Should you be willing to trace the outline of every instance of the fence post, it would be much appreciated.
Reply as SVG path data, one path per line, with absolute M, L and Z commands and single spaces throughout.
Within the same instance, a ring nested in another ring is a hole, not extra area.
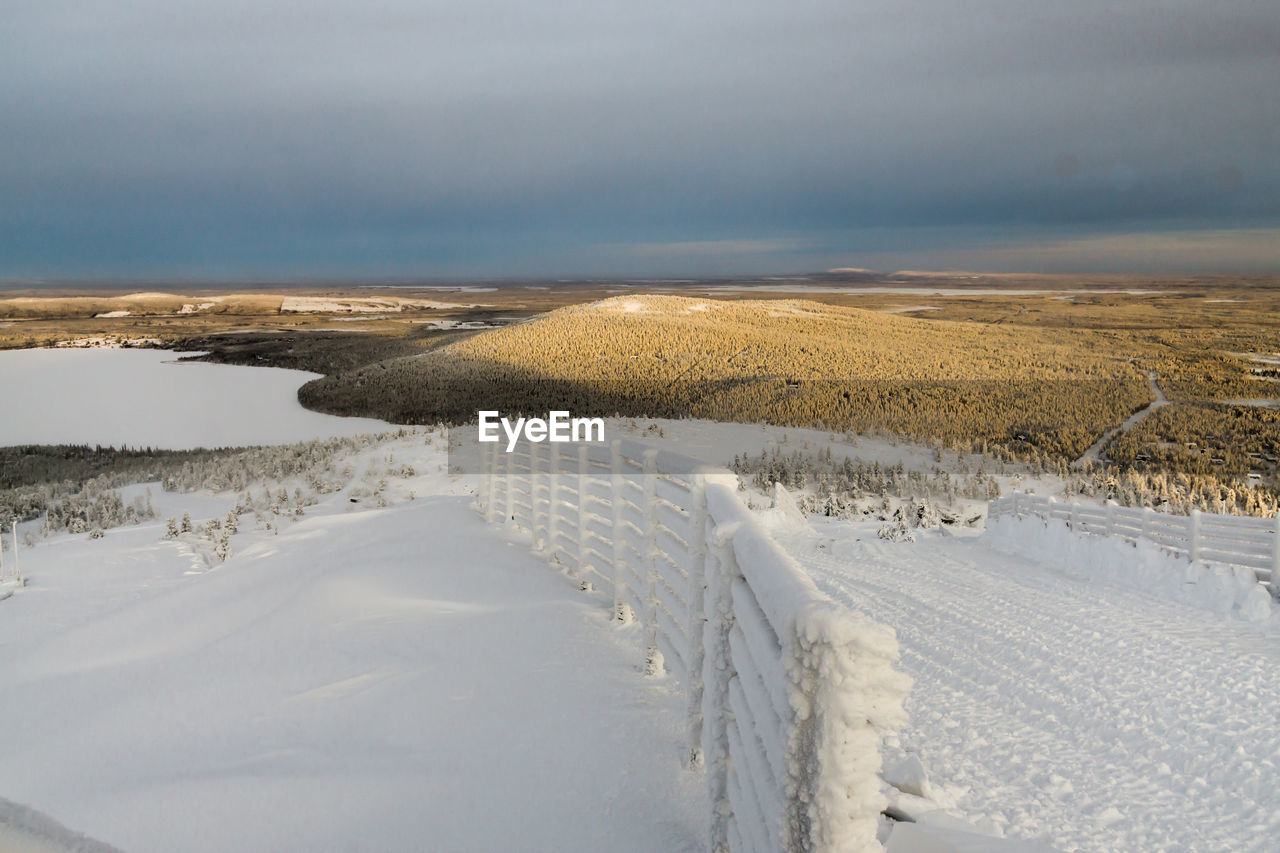
M 590 467 L 588 446 L 584 444 L 578 448 L 578 473 L 577 480 L 578 514 L 577 571 L 580 581 L 580 588 L 584 591 L 591 589 L 591 584 L 586 578 L 587 574 L 588 530 L 587 495 Z
M 496 460 L 494 453 L 499 445 L 495 442 L 491 448 L 485 449 L 481 455 L 481 474 L 485 479 L 485 520 L 490 523 L 494 522 L 496 518 L 495 496 Z
M 1142 528 L 1141 534 L 1142 538 L 1151 540 L 1151 530 L 1154 512 L 1153 508 L 1149 507 L 1145 507 L 1143 511 Z
M 533 538 L 533 544 L 536 550 L 537 539 L 536 535 L 537 521 L 537 475 L 536 446 L 530 442 L 527 446 L 526 452 L 528 471 L 528 520 L 528 528 Z
M 539 499 L 541 476 L 538 463 L 538 445 L 530 441 L 530 488 L 531 510 L 531 522 L 533 541 L 533 548 L 537 553 L 545 550 L 545 526 L 543 522 Z
M 703 705 L 703 718 L 708 722 L 704 740 L 707 769 L 707 787 L 710 803 L 709 849 L 714 853 L 729 851 L 728 830 L 732 812 L 728 791 L 729 736 L 727 722 L 730 710 L 728 685 L 735 675 L 729 641 L 730 633 L 734 622 L 731 597 L 731 589 L 736 569 L 732 538 L 736 526 L 718 525 L 713 531 L 712 558 L 707 563 L 714 568 L 707 575 L 708 630 L 706 635 L 707 655 L 704 665 L 704 674 L 707 682 Z
M 1272 550 L 1272 558 L 1270 584 L 1270 591 L 1275 599 L 1280 600 L 1280 512 L 1274 518 Z M 15 539 L 14 548 L 16 564 L 17 545 L 15 532 Z
M 707 620 L 705 611 L 706 573 L 708 547 L 706 477 L 702 474 L 694 474 L 691 481 L 692 500 L 690 528 L 692 549 L 688 578 L 689 596 L 687 620 L 687 634 L 689 645 L 688 682 L 686 686 L 686 702 L 689 749 L 687 767 L 693 771 L 703 766 L 702 738 L 703 719 L 702 710 L 704 687 L 703 667 L 705 658 L 705 646 L 704 627 Z
M 663 672 L 663 657 L 657 645 L 658 633 L 658 610 L 657 523 L 656 491 L 657 481 L 657 449 L 649 449 L 643 453 L 644 501 L 644 565 L 646 573 L 645 608 L 646 646 L 644 671 L 649 677 Z
M 1105 512 L 1106 535 L 1110 536 L 1114 534 L 1114 503 L 1111 499 L 1107 499 L 1104 506 Z
M 547 537 L 546 548 L 551 559 L 555 559 L 558 544 L 557 540 L 559 508 L 558 504 L 559 488 L 559 467 L 560 457 L 559 444 L 548 442 L 548 471 L 547 484 L 548 496 Z
M 1189 553 L 1190 559 L 1194 562 L 1198 560 L 1200 555 L 1201 523 L 1201 511 L 1197 508 L 1191 511 L 1190 531 L 1189 540 Z
M 619 439 L 611 441 L 610 469 L 611 473 L 612 534 L 614 578 L 613 576 L 614 618 L 625 624 L 633 621 L 629 605 L 625 598 L 625 546 L 623 540 L 624 529 L 623 520 L 623 482 L 621 444 Z
M 510 524 L 514 521 L 515 509 L 514 499 L 515 489 L 515 454 L 511 452 L 505 452 L 506 459 L 505 488 L 505 523 Z
M 17 519 L 12 519 L 11 526 L 13 549 L 13 564 L 15 577 L 19 586 L 24 586 L 24 580 L 20 569 L 19 558 L 17 530 Z M 4 535 L 2 529 L 0 529 L 0 536 Z
M 1019 516 L 1019 507 L 1018 494 L 1016 491 L 1011 494 L 1011 513 L 1015 518 Z
M 1078 532 L 1078 504 L 1077 500 L 1073 498 L 1070 503 L 1069 522 L 1071 529 Z

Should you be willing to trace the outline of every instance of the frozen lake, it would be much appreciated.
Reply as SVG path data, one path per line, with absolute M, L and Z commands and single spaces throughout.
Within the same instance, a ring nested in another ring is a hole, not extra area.
M 335 417 L 306 410 L 297 402 L 296 389 L 319 374 L 293 370 L 175 361 L 191 354 L 149 349 L 65 349 L 0 350 L 0 446 L 31 444 L 91 444 L 172 449 L 288 443 L 310 439 L 383 431 L 390 425 L 375 419 Z

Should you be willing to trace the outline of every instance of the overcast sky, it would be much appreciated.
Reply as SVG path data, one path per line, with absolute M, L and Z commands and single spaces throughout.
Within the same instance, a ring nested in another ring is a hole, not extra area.
M 5 0 L 0 22 L 0 276 L 381 276 L 660 275 L 797 271 L 839 266 L 1057 271 L 1280 270 L 1280 2 L 1076 0 L 1064 4 L 1029 0 L 629 0 L 456 0 L 314 0 L 279 4 L 255 0 Z

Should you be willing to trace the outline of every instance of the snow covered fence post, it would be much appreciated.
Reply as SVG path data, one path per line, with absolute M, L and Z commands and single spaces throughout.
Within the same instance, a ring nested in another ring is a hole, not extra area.
M 714 526 L 710 546 L 711 558 L 708 562 L 712 569 L 707 575 L 707 623 L 704 635 L 705 657 L 703 671 L 705 687 L 702 710 L 705 729 L 703 736 L 704 758 L 707 770 L 707 789 L 711 810 L 709 829 L 710 853 L 729 853 L 729 825 L 733 813 L 728 784 L 730 754 L 728 724 L 730 711 L 729 686 L 734 675 L 729 638 L 733 623 L 731 588 L 736 572 L 731 539 L 737 527 L 736 522 Z
M 530 470 L 530 521 L 534 552 L 541 552 L 545 546 L 545 527 L 542 520 L 542 512 L 540 506 L 540 499 L 542 474 L 539 468 L 539 456 L 536 443 L 529 442 Z
M 1192 510 L 1190 516 L 1189 539 L 1189 557 L 1192 562 L 1198 561 L 1200 556 L 1201 536 L 1201 511 L 1197 508 Z
M 620 440 L 614 439 L 611 443 L 610 470 L 612 522 L 611 527 L 612 542 L 613 576 L 614 618 L 625 624 L 631 621 L 630 608 L 625 599 L 625 555 L 623 513 L 623 463 Z
M 686 768 L 694 771 L 703 767 L 702 738 L 703 715 L 702 708 L 704 685 L 703 668 L 705 656 L 704 630 L 707 619 L 705 610 L 706 586 L 706 567 L 708 559 L 708 539 L 706 489 L 707 479 L 704 473 L 696 473 L 692 475 L 691 488 L 692 505 L 690 511 L 691 550 L 688 583 L 689 598 L 686 625 L 689 657 L 686 690 L 686 705 L 689 749 Z
M 11 526 L 13 550 L 13 563 L 15 579 L 21 587 L 24 583 L 20 568 L 19 557 L 19 551 L 17 531 L 17 519 L 12 519 Z M 1 529 L 0 531 L 0 536 L 4 535 Z
M 877 835 L 879 816 L 886 804 L 880 785 L 882 729 L 897 729 L 906 723 L 904 703 L 912 682 L 909 677 L 893 668 L 898 658 L 898 643 L 892 630 L 832 604 L 818 603 L 796 615 L 789 653 L 790 696 L 796 714 L 788 751 L 790 777 L 787 783 L 787 851 L 881 851 Z
M 1280 512 L 1273 518 L 1273 532 L 1270 589 L 1272 596 L 1280 601 Z M 17 544 L 15 540 L 14 550 L 16 563 Z
M 505 493 L 505 523 L 509 524 L 513 523 L 515 512 L 514 498 L 515 490 L 515 459 L 513 453 L 506 453 Z M 497 446 L 495 442 L 495 455 Z
M 589 586 L 586 580 L 587 572 L 588 534 L 589 536 L 587 499 L 590 466 L 588 445 L 579 446 L 578 455 L 577 489 L 578 509 L 577 525 L 578 527 L 576 565 L 582 589 L 586 590 Z
M 560 453 L 559 444 L 548 442 L 548 474 L 547 478 L 548 508 L 546 531 L 546 548 L 550 557 L 554 560 L 558 545 L 557 541 L 559 509 L 558 503 L 559 497 L 559 471 Z
M 495 441 L 492 446 L 483 451 L 481 471 L 485 479 L 485 521 L 493 524 L 497 519 L 496 494 L 497 462 L 498 445 Z
M 645 614 L 646 642 L 644 672 L 647 676 L 659 675 L 663 670 L 664 664 L 663 657 L 658 647 L 658 587 L 657 506 L 657 449 L 649 449 L 643 452 L 643 508 L 644 530 L 643 564 L 645 571 Z

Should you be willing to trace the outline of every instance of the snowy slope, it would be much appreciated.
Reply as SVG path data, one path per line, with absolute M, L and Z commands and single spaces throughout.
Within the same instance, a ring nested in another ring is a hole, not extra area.
M 605 623 L 607 603 L 583 594 L 469 510 L 464 482 L 443 475 L 444 455 L 420 433 L 354 454 L 349 485 L 271 535 L 243 517 L 228 563 L 216 564 L 208 541 L 161 541 L 163 522 L 108 531 L 103 540 L 61 535 L 21 554 L 31 584 L 0 604 L 0 795 L 126 850 L 398 849 L 698 850 L 706 834 L 704 779 L 681 772 L 682 701 L 669 684 L 638 675 L 640 639 Z M 1280 626 L 1198 608 L 1169 593 L 1050 560 L 995 551 L 993 540 L 920 531 L 917 543 L 882 543 L 873 524 L 773 519 L 776 535 L 830 595 L 896 628 L 914 688 L 908 703 L 912 721 L 886 759 L 886 777 L 923 798 L 894 793 L 897 806 L 934 826 L 1040 840 L 1058 850 L 1270 850 L 1280 830 Z M 922 469 L 936 463 L 928 449 L 862 437 L 854 447 L 821 432 L 685 421 L 638 421 L 634 433 L 661 428 L 674 449 L 719 462 L 778 443 L 832 449 Z M 159 518 L 190 512 L 196 524 L 226 514 L 236 495 L 154 491 Z M 918 828 L 890 836 L 892 851 L 937 850 Z M 379 477 L 388 479 L 386 510 L 349 498 Z M 388 473 L 407 463 L 418 473 L 404 478 Z
M 639 674 L 636 639 L 607 624 L 607 609 L 485 524 L 438 468 L 439 452 L 401 442 L 395 457 L 431 472 L 398 487 L 394 506 L 371 511 L 338 494 L 275 534 L 241 528 L 228 561 L 205 572 L 186 543 L 160 541 L 161 523 L 112 531 L 102 540 L 63 536 L 22 554 L 30 585 L 0 605 L 0 795 L 52 815 L 66 825 L 129 851 L 204 850 L 694 850 L 703 838 L 706 806 L 699 777 L 681 771 L 681 697 L 665 683 Z
M 914 544 L 878 541 L 874 525 L 817 522 L 814 529 L 779 536 L 830 595 L 896 628 L 902 648 L 902 666 L 916 681 L 907 705 L 912 720 L 901 736 L 901 755 L 889 759 L 910 787 L 922 787 L 932 803 L 901 797 L 903 807 L 923 811 L 942 805 L 990 832 L 1041 839 L 1064 851 L 1167 850 L 1274 851 L 1280 827 L 1280 640 L 1273 623 L 1260 626 L 1094 578 L 1080 578 L 989 548 L 983 539 L 926 534 Z

